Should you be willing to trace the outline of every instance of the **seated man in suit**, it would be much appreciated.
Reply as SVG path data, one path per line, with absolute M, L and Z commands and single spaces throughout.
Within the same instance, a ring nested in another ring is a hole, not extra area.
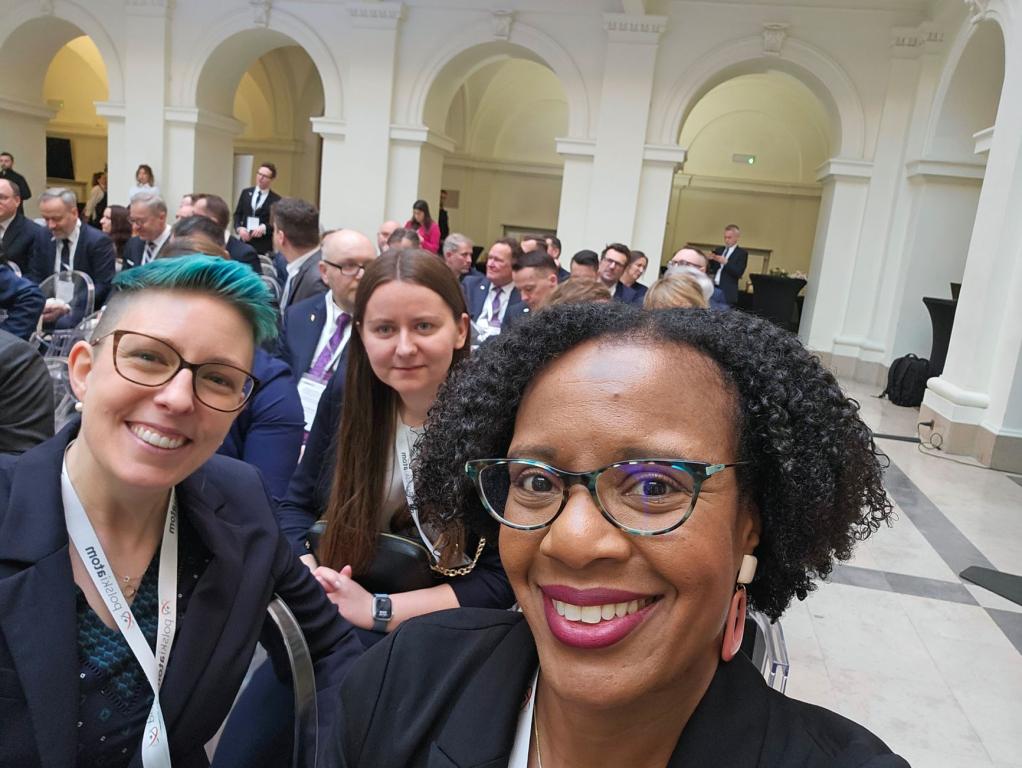
M 558 285 L 557 274 L 557 265 L 545 250 L 537 249 L 520 255 L 512 267 L 514 284 L 519 292 L 524 306 L 522 310 L 516 310 L 516 305 L 509 308 L 506 320 L 510 321 L 513 312 L 515 316 L 537 311 L 543 307 L 548 297 Z
M 37 350 L 31 345 L 0 328 L 0 454 L 20 454 L 54 435 L 54 416 L 53 387 L 46 365 Z
M 629 304 L 641 305 L 641 300 L 636 301 L 636 292 L 621 282 L 621 278 L 632 260 L 631 250 L 626 245 L 619 243 L 611 243 L 605 247 L 600 256 L 598 278 L 609 290 L 614 300 Z
M 538 250 L 548 254 L 550 253 L 549 246 L 550 239 L 547 236 L 538 234 L 523 235 L 520 245 L 523 253 L 527 253 Z M 570 273 L 562 268 L 557 260 L 557 258 L 550 254 L 554 261 L 557 266 L 557 274 L 558 282 L 562 282 L 570 277 Z
M 280 302 L 280 309 L 283 314 L 290 306 L 312 296 L 318 296 L 326 291 L 327 287 L 319 276 L 318 265 L 321 257 L 320 244 L 319 213 L 317 208 L 309 202 L 296 198 L 286 197 L 273 204 L 272 215 L 275 248 L 286 260 L 286 277 Z
M 272 206 L 282 198 L 270 188 L 277 174 L 274 163 L 263 163 L 257 168 L 255 186 L 244 189 L 240 195 L 234 214 L 234 226 L 240 239 L 253 247 L 259 255 L 273 251 L 273 233 Z
M 445 238 L 442 248 L 442 255 L 447 265 L 458 279 L 461 280 L 472 271 L 473 242 L 465 235 L 458 233 L 452 233 Z
M 580 278 L 592 280 L 596 280 L 598 275 L 599 267 L 599 256 L 595 251 L 587 250 L 582 250 L 573 255 L 570 265 L 570 278 Z
M 545 239 L 548 252 L 558 266 L 558 282 L 563 282 L 571 276 L 570 271 L 564 269 L 560 262 L 562 250 L 562 244 L 559 238 L 555 236 L 547 236 Z
M 115 251 L 113 243 L 107 235 L 92 227 L 82 225 L 78 215 L 76 194 L 71 190 L 64 188 L 50 188 L 40 196 L 39 209 L 48 229 L 50 237 L 42 236 L 39 241 L 25 276 L 38 283 L 58 272 L 82 271 L 90 276 L 95 288 L 94 309 L 103 305 L 115 274 Z M 63 328 L 73 327 L 84 317 L 85 303 L 79 295 L 73 302 L 49 302 L 43 314 L 44 323 Z
M 288 363 L 299 386 L 306 419 L 306 432 L 310 427 L 325 384 L 335 372 L 346 367 L 347 345 L 353 330 L 351 320 L 354 313 L 355 297 L 365 267 L 378 256 L 371 239 L 356 231 L 343 229 L 331 232 L 324 237 L 318 268 L 320 279 L 330 288 L 325 295 L 316 295 L 293 304 L 284 314 L 280 343 L 280 356 Z
M 46 229 L 26 218 L 21 211 L 22 199 L 17 185 L 10 179 L 0 178 L 0 240 L 8 260 L 16 265 L 21 273 L 26 273 L 37 243 L 45 236 Z
M 228 227 L 230 219 L 230 210 L 225 200 L 217 195 L 206 193 L 194 193 L 191 197 L 191 210 L 194 215 L 206 217 L 216 223 L 222 231 L 226 249 L 231 259 L 248 265 L 258 274 L 263 274 L 261 262 L 259 256 L 254 248 L 228 232 Z
M 724 231 L 724 246 L 715 249 L 709 256 L 711 260 L 708 271 L 716 287 L 711 302 L 711 308 L 726 309 L 736 306 L 738 297 L 738 284 L 747 266 L 748 252 L 737 244 L 741 235 L 741 229 L 735 224 L 728 224 Z
M 0 246 L 0 329 L 27 341 L 36 329 L 45 303 L 44 296 L 37 285 L 26 278 L 18 276 L 5 261 L 3 246 Z
M 132 198 L 129 209 L 133 235 L 124 246 L 122 269 L 127 269 L 147 263 L 158 257 L 160 251 L 170 238 L 172 229 L 167 222 L 168 209 L 163 199 L 157 195 L 149 192 L 142 192 Z
M 495 242 L 490 248 L 486 264 L 486 275 L 470 274 L 462 282 L 462 288 L 470 316 L 480 334 L 485 337 L 499 334 L 505 317 L 510 306 L 521 303 L 521 297 L 518 289 L 514 287 L 512 265 L 521 254 L 518 241 L 514 238 L 503 238 Z

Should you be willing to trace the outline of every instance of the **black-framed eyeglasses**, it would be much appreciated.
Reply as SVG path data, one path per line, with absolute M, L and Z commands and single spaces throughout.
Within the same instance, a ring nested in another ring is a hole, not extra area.
M 365 265 L 357 263 L 350 262 L 343 264 L 337 264 L 322 258 L 321 262 L 338 270 L 343 276 L 351 277 L 365 271 Z
M 586 486 L 604 518 L 627 533 L 639 536 L 663 535 L 680 527 L 692 514 L 703 483 L 723 470 L 746 463 L 715 464 L 679 459 L 638 459 L 619 462 L 588 472 L 568 472 L 532 459 L 479 459 L 466 462 L 464 471 L 474 483 L 482 503 L 492 517 L 504 525 L 518 530 L 533 531 L 550 526 L 566 506 L 570 487 L 577 484 Z
M 91 342 L 94 347 L 109 336 L 113 338 L 113 358 L 115 370 L 122 378 L 139 385 L 149 387 L 160 387 L 171 381 L 181 370 L 186 369 L 192 373 L 193 390 L 197 400 L 211 409 L 223 412 L 233 412 L 241 409 L 259 387 L 259 381 L 250 372 L 232 365 L 218 362 L 194 363 L 187 361 L 167 342 L 145 334 L 124 330 L 115 330 Z

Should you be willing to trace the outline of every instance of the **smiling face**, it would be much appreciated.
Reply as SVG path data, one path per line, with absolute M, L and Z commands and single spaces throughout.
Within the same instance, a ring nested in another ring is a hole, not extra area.
M 495 243 L 489 251 L 486 266 L 486 276 L 494 286 L 502 287 L 512 281 L 512 248 L 505 243 Z
M 682 527 L 663 535 L 644 537 L 627 534 L 603 518 L 584 485 L 572 485 L 566 506 L 549 528 L 528 532 L 502 527 L 499 536 L 500 557 L 535 639 L 545 680 L 561 698 L 601 708 L 626 705 L 650 694 L 684 690 L 696 680 L 707 682 L 719 659 L 723 626 L 743 554 L 752 552 L 758 540 L 758 518 L 738 492 L 734 470 L 726 470 L 705 481 L 691 517 Z M 735 407 L 714 364 L 696 352 L 680 347 L 588 342 L 563 355 L 533 379 L 518 411 L 508 457 L 537 459 L 567 471 L 589 471 L 627 458 L 677 458 L 724 463 L 736 460 Z M 580 608 L 614 605 L 612 618 L 593 623 L 572 619 Z M 560 615 L 554 600 L 573 606 Z
M 139 491 L 169 488 L 188 476 L 215 453 L 238 413 L 224 413 L 205 406 L 194 397 L 191 371 L 182 370 L 167 384 L 157 387 L 140 386 L 123 378 L 114 367 L 112 336 L 93 346 L 79 341 L 70 354 L 69 369 L 72 388 L 83 404 L 80 439 L 88 453 L 90 466 L 98 470 L 101 482 L 111 487 Z M 187 361 L 198 363 L 218 361 L 251 371 L 253 350 L 252 328 L 238 311 L 223 300 L 199 293 L 151 290 L 129 300 L 113 328 L 146 334 L 165 341 Z M 165 436 L 172 447 L 156 447 L 150 442 Z
M 39 211 L 52 235 L 57 238 L 68 238 L 74 230 L 78 220 L 77 210 L 74 206 L 68 205 L 59 197 L 42 200 L 39 205 Z
M 157 212 L 157 209 L 138 202 L 133 202 L 130 206 L 130 219 L 132 226 L 133 234 L 146 241 L 152 241 L 158 239 L 166 227 L 166 212 Z
M 463 348 L 468 336 L 468 316 L 464 314 L 455 321 L 450 308 L 438 293 L 422 285 L 394 280 L 379 286 L 368 300 L 359 332 L 373 371 L 378 378 L 406 400 L 435 397 L 436 391 L 447 376 L 455 349 Z

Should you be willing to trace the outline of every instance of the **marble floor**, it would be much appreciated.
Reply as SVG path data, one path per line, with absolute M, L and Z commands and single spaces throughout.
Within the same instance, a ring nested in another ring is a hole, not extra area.
M 782 620 L 791 666 L 787 689 L 789 696 L 826 706 L 868 727 L 916 768 L 1022 768 L 1022 607 L 961 579 L 956 575 L 971 564 L 1022 574 L 1022 484 L 1015 476 L 924 455 L 916 444 L 880 438 L 878 444 L 892 459 L 886 483 L 899 515 L 890 528 L 882 528 L 804 602 L 794 602 Z M 918 410 L 892 405 L 863 384 L 844 382 L 846 392 L 860 402 L 864 419 L 877 434 L 915 435 Z

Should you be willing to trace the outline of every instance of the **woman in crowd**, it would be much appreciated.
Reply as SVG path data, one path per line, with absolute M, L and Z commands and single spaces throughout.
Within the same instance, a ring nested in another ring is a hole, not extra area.
M 336 723 L 335 686 L 362 647 L 279 533 L 260 474 L 246 464 L 214 455 L 233 421 L 260 384 L 250 373 L 254 348 L 277 329 L 263 283 L 244 265 L 198 255 L 188 259 L 160 260 L 122 273 L 91 341 L 77 343 L 69 355 L 70 382 L 81 405 L 81 418 L 15 461 L 0 459 L 0 743 L 0 762 L 5 765 L 100 766 L 208 766 L 204 744 L 216 733 L 243 680 L 273 594 L 282 596 L 303 626 L 316 666 L 322 724 Z
M 156 186 L 152 168 L 146 164 L 140 164 L 136 170 L 135 179 L 135 184 L 130 187 L 128 193 L 129 204 L 136 194 L 144 192 L 153 194 L 158 196 L 160 193 L 159 187 Z
M 674 273 L 659 279 L 648 289 L 643 300 L 643 308 L 648 309 L 693 308 L 708 308 L 708 302 L 700 285 L 694 276 L 682 273 Z
M 489 539 L 499 526 L 499 549 L 522 614 L 480 610 L 441 614 L 411 623 L 363 657 L 342 686 L 343 755 L 346 766 L 423 766 L 441 756 L 444 765 L 577 766 L 865 766 L 883 768 L 907 765 L 870 732 L 830 711 L 786 698 L 770 688 L 740 649 L 747 603 L 775 619 L 797 595 L 799 599 L 892 514 L 882 483 L 882 460 L 854 402 L 844 396 L 832 375 L 789 334 L 749 315 L 688 310 L 643 311 L 617 303 L 550 307 L 490 342 L 446 384 L 430 416 L 418 456 L 415 492 L 425 521 L 473 527 Z
M 104 214 L 107 204 L 107 175 L 105 171 L 100 171 L 93 174 L 92 185 L 89 196 L 83 210 L 83 215 L 88 224 L 100 229 L 100 221 Z
M 621 282 L 638 294 L 638 299 L 643 299 L 649 287 L 637 281 L 644 275 L 648 265 L 648 258 L 643 251 L 633 250 L 631 253 L 631 260 L 621 276 Z
M 428 202 L 420 199 L 413 204 L 413 214 L 411 219 L 406 222 L 404 228 L 416 232 L 420 238 L 421 248 L 439 255 L 440 239 L 440 232 L 439 225 L 431 217 Z
M 132 227 L 128 208 L 120 205 L 109 205 L 104 208 L 102 217 L 100 221 L 100 228 L 114 242 L 118 269 L 122 263 L 124 246 L 132 236 Z

